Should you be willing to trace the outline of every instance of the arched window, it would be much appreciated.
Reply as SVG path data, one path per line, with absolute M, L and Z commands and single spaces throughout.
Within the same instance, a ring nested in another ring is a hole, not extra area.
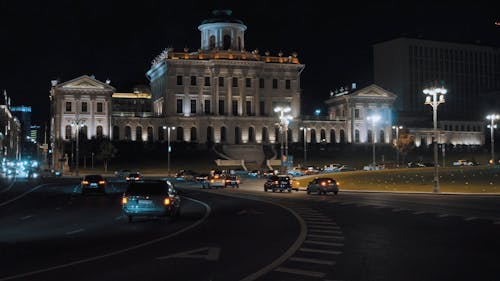
M 214 50 L 216 46 L 215 41 L 215 36 L 213 35 L 212 34 L 209 38 L 209 49 L 213 50 L 213 48 Z
M 330 143 L 336 143 L 336 136 L 335 131 L 336 130 L 332 129 L 330 131 Z
M 103 127 L 101 126 L 97 126 L 96 129 L 96 137 L 98 138 L 102 138 L 103 136 Z
M 379 135 L 379 143 L 385 143 L 385 132 L 382 130 L 380 130 Z
M 195 142 L 197 139 L 197 131 L 195 127 L 192 127 L 190 130 L 190 140 L 191 142 Z
M 317 143 L 316 133 L 315 129 L 311 129 L 310 134 L 310 143 L 314 143 L 313 144 Z
M 269 135 L 267 127 L 263 127 L 262 130 L 262 142 L 267 143 L 269 142 Z
M 149 142 L 153 142 L 154 140 L 153 127 L 149 126 L 147 129 L 147 141 Z
M 235 127 L 234 138 L 234 143 L 236 144 L 240 144 L 241 142 L 241 129 L 239 127 Z
M 184 136 L 183 127 L 177 127 L 176 131 L 177 133 L 176 140 L 179 141 L 184 141 Z
M 231 39 L 230 35 L 224 35 L 223 40 L 223 49 L 226 50 L 230 49 L 231 45 Z
M 360 133 L 358 129 L 356 129 L 355 132 L 355 142 L 358 143 L 360 142 Z
M 345 132 L 342 128 L 340 131 L 340 138 L 339 142 L 341 143 L 345 143 Z
M 207 142 L 214 142 L 214 136 L 213 131 L 214 131 L 213 127 L 209 126 L 208 125 L 206 134 L 207 136 Z
M 281 141 L 281 136 L 279 127 L 275 127 L 275 139 L 276 143 L 280 143 Z
M 67 125 L 65 128 L 65 138 L 66 140 L 70 140 L 72 137 L 72 127 L 71 125 Z
M 373 141 L 372 130 L 368 130 L 367 133 L 367 142 L 372 143 Z
M 119 126 L 113 126 L 113 140 L 119 140 L 120 135 L 120 131 Z
M 253 127 L 249 127 L 248 132 L 248 142 L 253 143 L 255 142 L 255 132 Z
M 287 133 L 287 142 L 290 143 L 293 141 L 292 129 L 290 128 L 288 128 Z
M 85 125 L 81 127 L 79 133 L 79 139 L 82 140 L 88 139 L 88 127 Z
M 136 135 L 135 137 L 136 141 L 143 141 L 142 134 L 142 127 L 138 126 L 136 128 Z
M 221 142 L 227 142 L 227 131 L 226 127 L 221 127 Z
M 326 139 L 326 133 L 324 129 L 321 129 L 320 134 L 320 138 L 322 142 Z
M 125 136 L 124 136 L 126 141 L 130 141 L 131 139 L 131 127 L 127 125 L 125 128 Z
M 165 133 L 166 135 L 165 130 L 167 129 L 163 129 L 163 126 L 159 126 L 158 129 L 158 139 L 159 141 L 163 141 L 167 140 L 165 138 Z

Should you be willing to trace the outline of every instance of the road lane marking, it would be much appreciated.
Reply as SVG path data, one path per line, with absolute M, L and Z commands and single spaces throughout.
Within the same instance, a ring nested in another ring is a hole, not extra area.
M 450 216 L 447 214 L 441 214 L 436 217 L 441 218 L 442 218 Z
M 183 252 L 165 256 L 155 258 L 160 260 L 164 259 L 173 258 L 202 258 L 211 261 L 217 261 L 219 258 L 221 249 L 217 247 L 204 247 L 200 248 Z M 193 254 L 195 253 L 199 253 L 201 252 L 206 252 L 206 254 Z
M 318 253 L 327 254 L 338 255 L 343 253 L 340 251 L 324 250 L 309 248 L 300 248 L 299 251 L 314 253 Z
M 289 268 L 283 267 L 279 267 L 275 269 L 275 271 L 293 274 L 306 276 L 313 277 L 321 278 L 325 276 L 326 274 L 321 272 L 311 271 L 302 270 Z
M 325 218 L 308 218 L 307 221 L 316 222 L 330 222 L 333 221 L 329 218 L 323 219 Z
M 314 244 L 318 245 L 322 245 L 338 247 L 343 247 L 344 245 L 343 243 L 327 242 L 311 240 L 305 240 L 304 243 Z
M 46 268 L 23 273 L 6 277 L 0 278 L 0 281 L 3 281 L 21 278 L 55 270 L 65 268 L 106 258 L 127 252 L 134 250 L 157 243 L 172 237 L 176 236 L 185 232 L 199 225 L 205 221 L 211 213 L 211 209 L 209 205 L 201 201 L 187 197 L 184 198 L 193 201 L 202 205 L 205 207 L 206 211 L 203 217 L 198 220 L 194 223 L 173 233 L 142 243 L 126 248 L 97 256 L 79 260 L 67 263 Z
M 311 226 L 316 225 L 337 225 L 337 223 L 335 222 L 308 222 L 307 224 Z
M 391 210 L 393 211 L 391 212 L 399 212 L 406 211 L 406 209 L 400 208 L 396 208 Z
M 333 261 L 329 261 L 325 260 L 306 258 L 298 257 L 292 257 L 288 260 L 294 261 L 301 262 L 318 264 L 327 265 L 333 265 L 337 264 Z
M 310 229 L 329 229 L 338 230 L 341 228 L 338 226 L 327 226 L 317 225 L 313 225 L 308 227 Z
M 82 232 L 85 230 L 81 228 L 79 229 L 78 229 L 64 233 L 67 235 L 70 235 L 75 234 L 81 232 Z
M 345 238 L 342 236 L 325 235 L 309 234 L 306 236 L 311 237 L 317 238 L 330 239 L 337 239 L 341 240 Z
M 2 207 L 7 205 L 19 199 L 36 190 L 44 186 L 49 185 L 47 184 L 41 184 L 43 185 L 39 185 L 19 195 L 13 198 L 8 200 L 1 203 L 0 202 L 0 207 Z
M 324 233 L 337 234 L 341 234 L 344 232 L 337 230 L 331 230 L 315 229 L 310 229 L 310 232 L 313 233 Z
M 21 220 L 24 220 L 34 217 L 34 215 L 27 215 L 23 217 L 22 216 Z
M 16 181 L 16 180 L 15 176 L 12 181 L 8 187 L 0 191 L 0 193 L 3 193 L 9 191 L 13 186 Z
M 425 214 L 427 212 L 423 211 L 417 211 L 412 214 L 417 215 Z
M 479 219 L 476 217 L 468 217 L 463 219 L 466 221 L 470 221 Z

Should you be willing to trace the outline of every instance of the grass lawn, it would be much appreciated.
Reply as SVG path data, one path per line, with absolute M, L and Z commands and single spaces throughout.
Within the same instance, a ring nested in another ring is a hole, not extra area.
M 297 185 L 301 187 L 306 187 L 308 182 L 312 179 L 319 176 L 330 176 L 336 179 L 340 184 L 340 189 L 349 190 L 362 190 L 393 191 L 432 192 L 434 185 L 433 181 L 434 177 L 434 168 L 431 167 L 427 168 L 413 168 L 391 169 L 376 171 L 361 171 L 334 173 L 300 177 L 296 178 Z M 441 192 L 486 193 L 500 193 L 500 167 L 480 166 L 474 167 L 452 167 L 439 169 L 440 188 Z

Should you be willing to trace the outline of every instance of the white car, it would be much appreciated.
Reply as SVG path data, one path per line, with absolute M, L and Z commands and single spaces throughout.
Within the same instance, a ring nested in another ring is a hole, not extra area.
M 471 166 L 476 165 L 476 163 L 472 161 L 468 160 L 467 160 L 462 159 L 458 160 L 454 162 L 453 163 L 454 166 Z

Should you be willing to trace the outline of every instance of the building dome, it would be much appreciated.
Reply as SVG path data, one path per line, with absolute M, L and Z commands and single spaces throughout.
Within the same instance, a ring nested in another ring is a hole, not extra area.
M 244 33 L 247 28 L 242 21 L 232 17 L 232 10 L 214 10 L 212 13 L 212 18 L 204 20 L 198 28 L 201 33 L 201 51 L 222 50 L 235 50 L 239 51 L 244 50 Z

